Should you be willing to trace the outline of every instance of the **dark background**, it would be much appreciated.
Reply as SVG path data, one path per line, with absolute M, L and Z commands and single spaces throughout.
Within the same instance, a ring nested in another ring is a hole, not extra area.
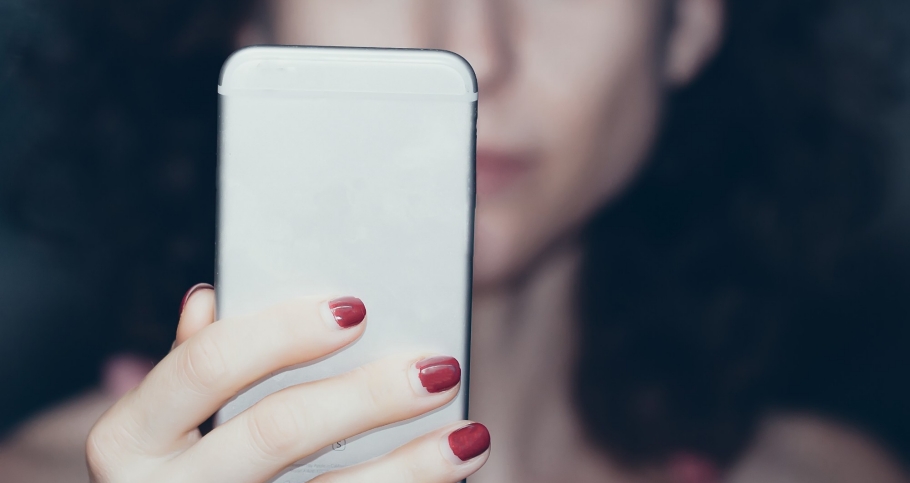
M 231 2 L 137 2 L 0 0 L 0 388 L 0 434 L 10 429 L 17 421 L 97 382 L 103 360 L 120 351 L 158 357 L 170 347 L 182 293 L 197 282 L 213 282 L 214 248 L 217 75 L 232 46 L 225 33 L 238 14 Z

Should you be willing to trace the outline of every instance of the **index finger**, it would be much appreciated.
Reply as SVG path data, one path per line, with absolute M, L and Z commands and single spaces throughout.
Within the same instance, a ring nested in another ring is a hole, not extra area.
M 277 370 L 323 357 L 342 348 L 357 339 L 364 331 L 365 309 L 359 299 L 346 298 L 330 301 L 302 299 L 278 306 L 254 316 L 222 320 L 205 328 L 175 349 L 154 369 L 140 386 L 117 403 L 104 421 L 113 432 L 135 430 L 126 440 L 130 447 L 124 449 L 146 454 L 169 454 L 175 450 L 175 444 L 185 444 L 188 435 L 239 391 Z M 347 310 L 348 320 L 338 320 L 338 314 Z M 102 435 L 106 428 L 98 428 Z

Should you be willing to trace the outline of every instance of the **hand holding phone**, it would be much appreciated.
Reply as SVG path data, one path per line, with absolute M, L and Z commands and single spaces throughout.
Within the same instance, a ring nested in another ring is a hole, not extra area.
M 196 427 L 228 398 L 253 381 L 289 363 L 305 363 L 327 355 L 359 339 L 370 322 L 357 322 L 356 308 L 335 316 L 331 301 L 304 298 L 276 306 L 261 313 L 214 322 L 214 290 L 200 290 L 189 296 L 182 314 L 174 349 L 149 375 L 139 388 L 126 395 L 97 422 L 87 442 L 88 464 L 92 483 L 195 483 L 205 481 L 249 483 L 266 481 L 295 461 L 354 434 L 423 414 L 445 405 L 457 395 L 458 385 L 433 393 L 425 390 L 417 369 L 423 361 L 409 355 L 390 356 L 346 374 L 296 387 L 274 395 L 202 438 Z M 467 422 L 453 422 L 419 437 L 383 457 L 332 473 L 332 482 L 451 483 L 467 477 L 481 467 L 488 456 L 489 436 L 484 427 Z M 445 377 L 429 377 L 438 384 L 448 385 Z
M 369 49 L 260 47 L 241 50 L 226 63 L 219 88 L 222 98 L 219 176 L 218 295 L 216 320 L 213 293 L 196 293 L 187 300 L 178 331 L 178 344 L 139 387 L 100 420 L 89 441 L 89 463 L 95 482 L 210 481 L 298 483 L 332 474 L 332 481 L 455 482 L 476 471 L 488 457 L 489 435 L 483 426 L 465 421 L 470 325 L 470 293 L 474 191 L 474 141 L 477 93 L 472 70 L 461 58 L 446 52 Z M 219 408 L 215 430 L 203 437 L 194 429 Z

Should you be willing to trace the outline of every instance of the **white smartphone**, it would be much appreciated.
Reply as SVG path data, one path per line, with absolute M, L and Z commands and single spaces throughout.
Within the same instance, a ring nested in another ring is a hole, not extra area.
M 462 391 L 451 404 L 426 416 L 336 443 L 290 468 L 272 481 L 285 483 L 304 482 L 326 472 L 360 463 L 388 452 L 414 438 L 467 416 L 474 198 L 474 170 L 477 88 L 472 68 L 464 59 L 450 52 L 426 50 L 266 46 L 245 48 L 228 59 L 222 71 L 219 89 L 221 102 L 220 123 L 218 246 L 216 283 L 219 319 L 255 312 L 301 295 L 353 295 L 364 300 L 370 319 L 364 336 L 348 348 L 319 362 L 274 373 L 230 401 L 216 416 L 215 425 L 224 423 L 271 393 L 296 384 L 337 375 L 384 356 L 403 351 L 428 351 L 457 357 L 463 368 Z

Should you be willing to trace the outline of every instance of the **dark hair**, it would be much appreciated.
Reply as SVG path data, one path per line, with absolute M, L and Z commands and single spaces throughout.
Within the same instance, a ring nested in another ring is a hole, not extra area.
M 29 413 L 96 382 L 103 359 L 118 351 L 163 355 L 173 339 L 179 302 L 185 289 L 200 281 L 211 281 L 214 271 L 214 247 L 217 85 L 219 68 L 232 49 L 234 31 L 245 12 L 245 2 L 211 0 L 118 2 L 113 0 L 0 2 L 0 211 L 0 228 L 9 227 L 33 245 L 39 241 L 56 247 L 54 263 L 71 265 L 68 286 L 50 287 L 41 279 L 41 299 L 23 310 L 27 313 L 39 305 L 58 306 L 58 313 L 39 320 L 3 320 L 3 324 L 19 324 L 12 360 L 14 380 L 3 380 L 11 394 L 20 396 L 0 400 L 0 433 Z M 76 312 L 68 293 L 84 286 Z M 19 285 L 22 280 L 8 280 L 0 269 L 0 282 Z
M 848 37 L 864 20 L 857 16 L 843 29 L 833 1 L 746 0 L 729 2 L 729 37 L 722 52 L 698 82 L 670 96 L 662 135 L 651 164 L 623 197 L 610 205 L 590 226 L 583 298 L 585 311 L 577 399 L 592 437 L 631 464 L 659 461 L 676 449 L 696 450 L 727 463 L 744 446 L 755 422 L 768 408 L 810 408 L 861 423 L 898 443 L 910 433 L 906 422 L 874 399 L 887 395 L 890 401 L 908 401 L 900 383 L 883 377 L 864 387 L 867 372 L 902 377 L 899 353 L 874 344 L 908 340 L 893 318 L 908 314 L 871 287 L 909 285 L 892 256 L 879 257 L 892 272 L 866 262 L 870 226 L 880 209 L 889 152 L 875 128 L 897 94 L 890 52 L 854 50 L 880 38 Z M 2 177 L 5 214 L 18 226 L 92 256 L 99 268 L 84 276 L 105 288 L 96 313 L 123 322 L 119 332 L 96 330 L 100 352 L 131 350 L 162 355 L 172 340 L 178 300 L 189 285 L 210 279 L 213 273 L 216 80 L 220 65 L 232 48 L 232 36 L 251 2 L 222 0 L 37 3 L 19 19 L 40 19 L 21 36 L 9 35 L 10 69 L 5 79 L 28 99 L 31 138 L 16 139 Z M 832 380 L 870 389 L 866 398 L 850 399 L 853 389 L 832 390 Z M 62 345 L 63 361 L 82 360 L 89 350 Z M 860 314 L 872 304 L 880 316 L 872 322 Z M 873 364 L 854 360 L 872 353 L 882 356 Z M 95 355 L 84 364 L 86 373 L 99 362 Z M 12 121 L 4 120 L 3 131 L 14 132 Z
M 669 97 L 662 134 L 649 167 L 621 199 L 607 207 L 589 227 L 583 296 L 583 351 L 579 362 L 577 397 L 591 435 L 629 463 L 653 463 L 678 450 L 697 451 L 726 464 L 744 448 L 758 419 L 774 410 L 806 410 L 844 419 L 906 446 L 910 420 L 900 412 L 907 402 L 908 332 L 901 323 L 910 313 L 899 292 L 910 293 L 910 269 L 906 255 L 884 254 L 880 226 L 893 153 L 882 125 L 901 96 L 895 68 L 900 41 L 879 15 L 898 15 L 896 2 L 877 2 L 879 9 L 833 1 L 756 0 L 728 2 L 728 34 L 722 51 L 697 81 Z

